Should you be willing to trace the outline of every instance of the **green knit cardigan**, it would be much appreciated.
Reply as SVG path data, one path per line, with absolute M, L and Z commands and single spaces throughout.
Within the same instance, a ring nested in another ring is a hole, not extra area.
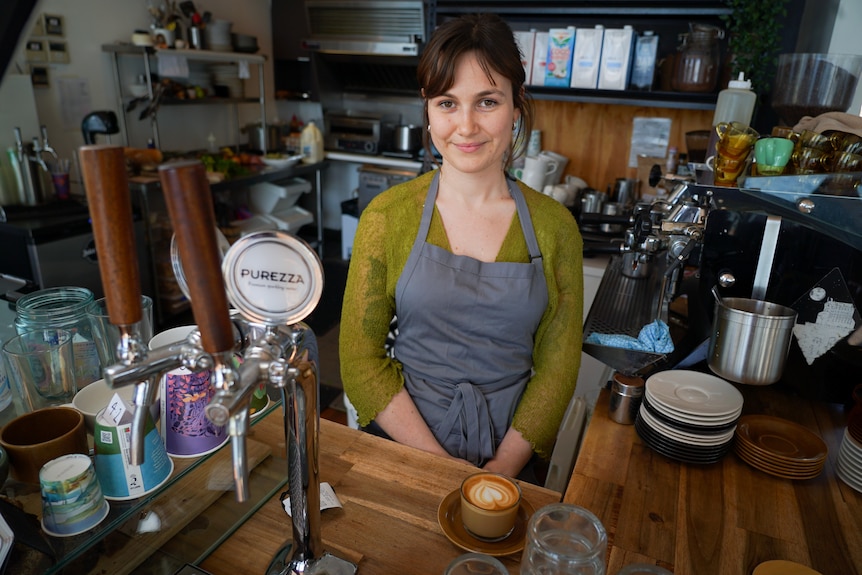
M 376 197 L 362 213 L 354 240 L 340 324 L 340 368 L 345 392 L 357 411 L 360 425 L 368 425 L 404 385 L 400 362 L 388 356 L 384 347 L 395 308 L 395 287 L 416 238 L 427 191 L 434 171 L 389 189 Z M 535 452 L 546 459 L 550 458 L 559 426 L 576 385 L 581 356 L 583 313 L 582 239 L 572 214 L 558 202 L 520 183 L 529 210 L 541 252 L 548 291 L 548 305 L 535 335 L 533 351 L 533 374 L 516 409 L 512 424 L 532 446 Z M 528 249 L 516 213 L 497 257 L 497 261 L 529 263 Z M 440 216 L 435 208 L 426 241 L 451 251 Z

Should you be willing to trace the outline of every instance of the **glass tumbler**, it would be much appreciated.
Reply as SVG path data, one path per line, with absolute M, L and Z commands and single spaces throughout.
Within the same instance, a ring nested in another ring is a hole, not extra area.
M 101 298 L 91 303 L 86 310 L 90 323 L 94 340 L 100 361 L 103 367 L 115 364 L 118 360 L 117 351 L 120 335 L 119 328 L 111 323 L 108 311 L 106 298 Z M 153 336 L 153 300 L 149 297 L 143 294 L 141 298 L 142 317 L 137 325 L 143 344 L 147 344 Z
M 596 516 L 586 509 L 572 504 L 556 503 L 540 508 L 531 518 L 528 524 L 525 546 L 522 556 L 520 571 L 520 575 L 604 575 L 606 571 L 607 535 L 605 528 Z

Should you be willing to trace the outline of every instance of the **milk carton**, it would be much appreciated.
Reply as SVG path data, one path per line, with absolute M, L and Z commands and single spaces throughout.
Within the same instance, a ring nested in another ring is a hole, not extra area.
M 653 85 L 658 43 L 658 38 L 653 31 L 646 31 L 637 37 L 634 53 L 633 64 L 631 76 L 631 87 L 638 90 L 651 90 Z
M 615 90 L 625 90 L 628 84 L 630 72 L 634 40 L 634 33 L 631 26 L 627 25 L 622 29 L 606 29 L 604 34 L 598 85 L 598 89 Z
M 533 59 L 530 82 L 530 85 L 537 86 L 543 86 L 546 72 L 547 56 L 549 37 L 549 32 L 543 31 L 544 32 L 537 31 L 535 35 L 533 53 Z
M 530 31 L 514 31 L 515 40 L 521 54 L 521 62 L 525 72 L 525 84 L 529 85 L 531 80 L 531 76 L 533 64 L 533 55 L 535 39 L 535 29 Z
M 565 28 L 553 28 L 549 30 L 549 36 L 547 52 L 547 62 L 544 85 L 551 87 L 569 87 L 571 82 L 572 68 L 572 59 L 575 43 L 576 28 L 572 26 Z
M 598 25 L 593 28 L 578 28 L 576 32 L 576 41 L 573 55 L 571 87 L 593 89 L 597 88 L 604 33 L 604 26 Z

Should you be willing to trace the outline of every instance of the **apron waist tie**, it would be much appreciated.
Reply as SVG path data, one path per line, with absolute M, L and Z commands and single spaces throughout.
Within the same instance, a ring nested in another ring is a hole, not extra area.
M 458 423 L 461 439 L 460 444 L 456 455 L 478 466 L 494 456 L 496 444 L 489 410 L 484 394 L 470 382 L 461 382 L 456 385 L 455 393 L 448 410 L 445 415 L 435 434 L 436 439 L 443 445 L 454 428 Z

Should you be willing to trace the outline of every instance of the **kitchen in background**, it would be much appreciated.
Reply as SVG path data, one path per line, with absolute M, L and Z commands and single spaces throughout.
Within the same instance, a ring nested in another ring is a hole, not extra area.
M 52 145 L 62 157 L 73 158 L 75 149 L 83 143 L 79 123 L 85 114 L 95 110 L 118 110 L 111 58 L 101 50 L 104 44 L 131 40 L 135 30 L 147 28 L 151 20 L 146 0 L 78 0 L 73 11 L 62 0 L 39 0 L 21 34 L 14 55 L 0 85 L 0 144 L 5 149 L 15 145 L 13 129 L 19 122 L 25 143 L 39 136 L 39 126 L 46 125 Z M 250 0 L 240 6 L 228 0 L 208 0 L 194 3 L 199 13 L 210 12 L 214 18 L 230 20 L 234 32 L 256 36 L 260 54 L 267 55 L 265 73 L 267 122 L 289 122 L 295 115 L 302 123 L 313 119 L 323 127 L 326 112 L 353 111 L 374 114 L 396 113 L 398 123 L 417 124 L 422 116 L 417 98 L 406 94 L 385 96 L 352 87 L 342 91 L 325 77 L 318 77 L 320 93 L 314 93 L 316 70 L 311 67 L 312 53 L 302 48 L 302 40 L 311 36 L 306 26 L 303 1 L 277 2 Z M 246 134 L 235 134 L 236 127 L 259 121 L 260 114 L 256 106 L 244 106 L 238 123 L 230 109 L 184 107 L 160 111 L 160 129 L 165 131 L 163 147 L 182 149 L 203 149 L 210 145 L 209 136 L 214 135 L 217 145 L 248 141 Z M 861 6 L 850 0 L 833 0 L 813 6 L 807 2 L 804 17 L 810 46 L 800 46 L 799 50 L 851 54 L 856 48 L 851 22 L 859 21 Z M 341 203 L 358 194 L 358 165 L 347 161 L 344 167 L 335 162 L 325 177 L 324 227 L 329 230 L 341 229 Z M 26 40 L 47 38 L 31 33 L 37 21 L 45 14 L 63 17 L 63 37 L 69 62 L 27 62 Z M 45 68 L 47 85 L 27 90 L 21 76 L 28 79 L 31 66 Z M 353 76 L 378 81 L 369 70 L 357 67 Z M 553 102 L 547 107 L 553 112 L 566 111 L 566 102 Z M 409 66 L 399 71 L 399 81 L 410 78 Z M 72 164 L 72 186 L 74 191 L 80 178 Z M 559 137 L 546 128 L 546 141 L 552 143 Z M 140 137 L 136 145 L 146 145 L 146 130 Z M 129 71 L 128 82 L 136 82 L 136 71 Z M 115 143 L 122 142 L 122 133 L 109 137 Z M 858 92 L 853 105 L 858 109 L 862 97 Z M 350 64 L 351 56 L 340 58 Z

